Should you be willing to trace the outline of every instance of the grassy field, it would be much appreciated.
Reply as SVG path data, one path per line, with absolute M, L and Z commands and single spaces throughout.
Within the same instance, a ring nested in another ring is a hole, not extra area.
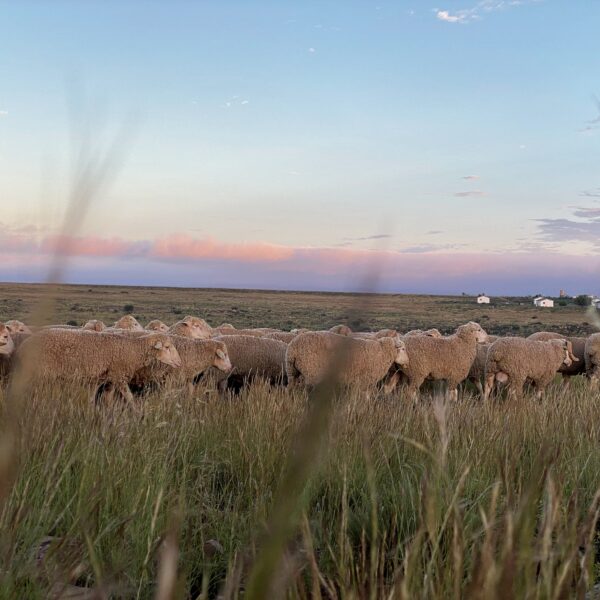
M 574 334 L 588 334 L 596 330 L 589 324 L 585 308 L 571 304 L 550 309 L 534 307 L 530 298 L 494 298 L 491 305 L 477 305 L 472 297 L 348 294 L 209 289 L 121 287 L 107 286 L 59 286 L 53 289 L 42 285 L 20 284 L 0 284 L 0 321 L 17 318 L 28 321 L 43 294 L 54 292 L 57 297 L 50 322 L 82 324 L 93 317 L 112 323 L 125 312 L 130 312 L 143 323 L 157 318 L 171 324 L 188 314 L 203 316 L 213 327 L 228 321 L 238 327 L 266 326 L 287 329 L 296 327 L 325 328 L 340 323 L 346 323 L 357 330 L 366 329 L 395 328 L 401 331 L 417 328 L 436 327 L 446 333 L 468 320 L 476 320 L 490 333 L 523 335 L 549 329 Z
M 580 379 L 567 392 L 557 382 L 541 403 L 528 396 L 522 403 L 481 403 L 467 393 L 453 406 L 434 397 L 414 406 L 400 394 L 391 398 L 352 391 L 335 392 L 327 384 L 312 394 L 268 387 L 259 382 L 236 397 L 220 397 L 210 380 L 191 398 L 169 389 L 143 398 L 137 407 L 91 407 L 87 391 L 76 387 L 0 390 L 0 598 L 48 598 L 70 593 L 92 598 L 560 598 L 582 597 L 600 578 L 600 543 L 597 526 L 600 496 L 600 400 Z M 325 327 L 346 320 L 359 329 L 358 314 L 373 328 L 437 326 L 446 331 L 469 319 L 478 320 L 492 332 L 537 330 L 588 331 L 584 309 L 573 306 L 537 310 L 514 299 L 484 309 L 465 298 L 383 296 L 61 286 L 55 323 L 98 317 L 112 323 L 128 303 L 143 321 L 159 317 L 169 322 L 190 312 L 217 324 Z M 2 286 L 0 320 L 31 315 L 43 289 L 37 286 Z

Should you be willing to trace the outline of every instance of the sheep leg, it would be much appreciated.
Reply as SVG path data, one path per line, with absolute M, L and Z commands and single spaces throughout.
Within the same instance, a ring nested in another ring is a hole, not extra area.
M 480 378 L 476 378 L 474 382 L 480 398 L 484 398 L 484 387 L 482 383 Z
M 484 401 L 488 400 L 492 391 L 494 387 L 495 379 L 495 373 L 488 373 L 485 377 L 485 381 L 483 393 L 483 397 Z
M 396 388 L 400 380 L 400 376 L 398 372 L 394 372 L 384 384 L 383 388 L 384 394 L 388 395 L 392 393 Z
M 450 402 L 454 402 L 454 403 L 458 401 L 458 390 L 455 386 L 448 389 L 448 397 Z
M 193 382 L 192 381 L 188 381 L 187 384 L 187 393 L 189 397 L 193 397 L 195 390 L 195 386 Z

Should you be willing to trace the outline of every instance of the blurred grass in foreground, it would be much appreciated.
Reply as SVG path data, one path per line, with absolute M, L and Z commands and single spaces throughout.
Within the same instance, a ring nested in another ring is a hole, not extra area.
M 279 595 L 291 597 L 436 598 L 577 597 L 596 581 L 598 490 L 600 486 L 600 417 L 597 398 L 577 384 L 567 392 L 556 386 L 541 404 L 530 398 L 519 404 L 482 404 L 468 398 L 453 406 L 427 402 L 415 409 L 401 398 L 388 399 L 347 391 L 334 400 L 332 417 L 324 433 L 328 450 L 320 469 L 309 474 L 297 526 L 285 542 L 274 577 Z M 99 597 L 154 597 L 162 569 L 168 597 L 242 597 L 249 581 L 255 558 L 268 539 L 275 495 L 285 476 L 289 454 L 310 406 L 305 394 L 257 385 L 236 399 L 220 400 L 210 387 L 193 400 L 169 391 L 147 398 L 143 415 L 117 407 L 98 411 L 88 405 L 85 390 L 41 387 L 27 401 L 20 416 L 19 474 L 0 516 L 0 598 L 44 597 L 58 584 L 74 583 L 96 589 Z M 41 540 L 52 536 L 44 560 L 39 559 Z

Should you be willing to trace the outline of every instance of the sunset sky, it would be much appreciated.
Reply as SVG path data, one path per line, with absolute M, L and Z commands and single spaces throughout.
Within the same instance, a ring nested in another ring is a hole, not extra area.
M 560 287 L 572 293 L 600 293 L 600 3 L 575 0 L 295 1 L 70 2 L 0 2 L 0 281 L 43 281 L 49 255 L 56 251 L 70 254 L 66 279 L 71 282 L 331 290 L 373 290 L 428 293 L 557 294 Z M 74 150 L 86 131 L 85 150 L 92 158 L 107 152 L 122 128 L 126 131 L 106 188 L 101 188 L 80 228 L 63 231 L 62 222 L 72 183 Z

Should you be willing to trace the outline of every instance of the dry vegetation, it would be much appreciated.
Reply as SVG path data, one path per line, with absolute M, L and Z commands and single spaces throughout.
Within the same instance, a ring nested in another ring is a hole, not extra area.
M 393 294 L 378 295 L 210 289 L 61 285 L 52 287 L 58 297 L 50 322 L 82 324 L 92 317 L 112 323 L 125 312 L 131 312 L 142 324 L 156 318 L 171 324 L 187 314 L 201 315 L 214 327 L 223 322 L 231 322 L 237 327 L 272 327 L 286 329 L 297 327 L 327 328 L 339 323 L 348 323 L 354 330 L 390 328 L 406 331 L 411 329 L 435 327 L 444 332 L 452 332 L 459 324 L 472 320 L 479 322 L 489 333 L 525 335 L 542 330 L 553 330 L 568 334 L 588 334 L 596 331 L 587 321 L 585 308 L 571 304 L 550 309 L 533 307 L 531 298 L 494 298 L 492 305 L 477 305 L 473 297 L 425 296 Z M 27 284 L 0 284 L 0 321 L 17 317 L 27 322 L 47 286 Z
M 597 398 L 579 379 L 566 391 L 556 382 L 543 401 L 481 403 L 468 393 L 454 406 L 432 397 L 415 407 L 400 395 L 390 398 L 348 390 L 333 396 L 326 385 L 312 396 L 256 383 L 237 397 L 219 397 L 211 380 L 192 399 L 171 389 L 143 399 L 136 410 L 119 406 L 92 407 L 86 389 L 43 387 L 24 397 L 17 413 L 16 462 L 3 436 L 0 448 L 0 598 L 59 597 L 67 584 L 94 590 L 94 597 L 152 598 L 265 597 L 410 598 L 581 598 L 598 579 L 598 520 L 600 479 L 600 421 Z M 127 303 L 141 319 L 176 320 L 172 308 L 206 317 L 210 322 L 232 321 L 237 325 L 326 326 L 352 316 L 354 297 L 342 295 L 88 287 L 64 288 L 56 320 L 81 322 L 92 316 L 113 322 Z M 539 311 L 516 302 L 495 308 L 473 306 L 462 298 L 373 297 L 361 314 L 374 327 L 436 325 L 447 331 L 456 323 L 490 314 L 489 331 L 510 323 L 530 327 L 530 316 L 539 314 L 540 328 L 581 328 L 584 310 L 575 306 Z M 28 316 L 40 290 L 34 286 L 15 286 L 4 292 L 0 318 Z M 7 391 L 0 391 L 0 404 L 6 408 Z

